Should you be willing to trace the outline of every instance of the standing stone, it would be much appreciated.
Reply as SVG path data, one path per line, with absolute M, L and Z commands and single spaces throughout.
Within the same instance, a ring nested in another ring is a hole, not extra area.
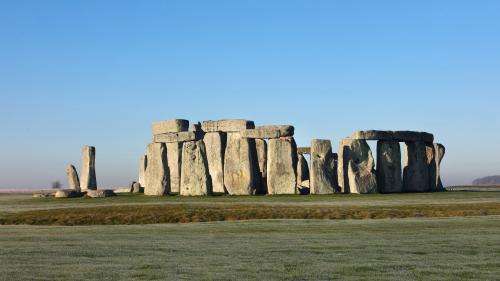
M 436 159 L 435 148 L 433 143 L 427 143 L 425 144 L 426 154 L 426 158 L 429 176 L 428 181 L 429 179 L 429 191 L 433 192 L 438 190 L 437 189 L 437 184 L 436 180 L 437 174 L 437 166 Z
M 288 138 L 273 139 L 269 140 L 268 146 L 267 169 L 267 181 L 268 193 L 272 195 L 277 194 L 296 194 L 297 190 L 297 149 L 295 141 L 293 137 L 286 137 Z
M 146 155 L 142 155 L 139 161 L 139 173 L 138 182 L 142 188 L 143 187 L 144 187 L 146 183 L 145 182 L 146 173 L 147 163 L 147 157 Z
M 253 195 L 256 191 L 256 183 L 255 176 L 257 168 L 256 157 L 252 152 L 256 149 L 251 147 L 252 143 L 250 139 L 242 138 L 239 133 L 227 133 L 227 144 L 224 159 L 224 185 L 229 195 Z
M 80 183 L 81 191 L 92 190 L 97 190 L 97 185 L 95 169 L 95 154 L 96 152 L 95 147 L 89 146 L 84 146 L 82 149 L 82 164 L 81 179 Z
M 403 190 L 402 174 L 401 161 L 401 153 L 400 146 L 399 142 L 395 141 L 378 141 L 377 146 L 377 182 L 379 189 L 380 193 L 401 193 Z
M 144 191 L 144 195 L 155 196 L 162 196 L 167 194 L 170 192 L 169 175 L 167 156 L 167 150 L 165 144 L 161 143 L 153 143 L 148 145 L 147 150 L 147 160 L 146 177 Z
M 436 143 L 434 145 L 435 149 L 436 157 L 435 155 L 436 167 L 437 167 L 436 172 L 436 186 L 438 191 L 443 191 L 444 189 L 440 174 L 440 166 L 445 154 L 445 148 L 442 144 Z
M 377 193 L 377 183 L 375 171 L 375 165 L 371 150 L 368 144 L 365 140 L 353 140 L 349 148 L 349 153 L 348 170 L 347 172 L 349 184 L 349 189 L 350 193 L 359 194 Z
M 310 177 L 308 163 L 306 159 L 303 154 L 298 153 L 297 158 L 298 156 L 297 173 L 297 183 L 298 187 L 305 187 L 303 184 L 305 181 L 309 181 Z M 307 187 L 309 187 L 309 183 L 308 185 Z
M 68 185 L 70 190 L 71 189 L 80 192 L 81 188 L 80 187 L 80 183 L 79 179 L 78 174 L 75 167 L 72 165 L 68 165 L 66 168 L 66 172 L 68 180 Z
M 184 142 L 182 150 L 182 166 L 181 179 L 180 196 L 204 196 L 212 193 L 212 188 L 207 159 L 206 149 L 203 140 L 196 141 Z
M 348 167 L 351 157 L 351 146 L 354 139 L 344 139 L 340 141 L 338 155 L 337 171 L 338 183 L 341 193 L 349 193 L 350 191 L 348 173 Z
M 403 192 L 426 192 L 430 191 L 429 178 L 429 172 L 427 158 L 426 144 L 420 141 L 418 142 L 407 142 L 405 146 L 404 168 L 403 175 Z
M 165 143 L 166 148 L 167 152 L 167 159 L 169 175 L 170 189 L 171 193 L 180 193 L 181 174 L 182 152 L 183 143 Z
M 265 140 L 261 139 L 255 139 L 256 153 L 258 161 L 257 160 L 258 166 L 258 177 L 260 180 L 260 187 L 257 192 L 259 194 L 267 194 L 267 143 Z
M 311 145 L 311 160 L 310 183 L 310 190 L 311 194 L 333 194 L 337 188 L 337 181 L 335 167 L 335 159 L 332 151 L 331 140 L 325 140 L 313 139 Z
M 218 193 L 225 193 L 224 184 L 224 153 L 226 145 L 226 139 L 227 135 L 224 133 L 216 132 L 205 133 L 204 140 L 208 162 L 209 172 L 212 180 L 212 184 L 213 192 Z

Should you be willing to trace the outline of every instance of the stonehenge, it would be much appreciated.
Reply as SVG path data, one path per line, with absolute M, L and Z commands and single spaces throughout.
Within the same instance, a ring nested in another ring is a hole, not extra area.
M 183 143 L 182 152 L 182 170 L 181 175 L 180 196 L 200 196 L 212 194 L 212 182 L 209 173 L 209 169 L 207 161 L 205 145 L 201 139 L 197 141 L 192 141 Z
M 227 134 L 227 144 L 224 157 L 224 185 L 229 195 L 253 195 L 257 190 L 256 178 L 257 172 L 257 168 L 255 150 L 251 146 L 256 143 L 249 139 L 241 137 L 240 133 L 232 132 Z
M 297 152 L 295 140 L 291 137 L 285 137 L 287 138 L 270 139 L 268 145 L 267 168 L 267 186 L 268 194 L 297 194 Z
M 95 147 L 89 146 L 84 146 L 82 149 L 82 166 L 80 183 L 80 187 L 81 191 L 93 190 L 97 189 L 97 184 L 95 168 L 95 156 L 96 152 Z

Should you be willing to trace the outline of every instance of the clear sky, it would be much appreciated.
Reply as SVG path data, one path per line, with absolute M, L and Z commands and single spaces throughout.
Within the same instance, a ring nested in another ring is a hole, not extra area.
M 150 122 L 182 117 L 193 121 L 223 118 L 245 118 L 255 120 L 257 124 L 275 124 L 290 123 L 296 126 L 296 138 L 299 145 L 307 145 L 311 138 L 331 138 L 337 151 L 338 140 L 359 129 L 401 129 L 430 131 L 448 148 L 442 169 L 445 184 L 468 183 L 476 177 L 500 173 L 500 1 L 430 1 L 122 1 L 19 1 L 0 1 L 0 187 L 11 188 L 48 187 L 52 181 L 59 180 L 66 186 L 65 165 L 71 163 L 80 166 L 80 149 L 85 143 L 97 147 L 97 173 L 99 185 L 106 188 L 124 185 L 137 177 L 138 160 L 151 138 Z

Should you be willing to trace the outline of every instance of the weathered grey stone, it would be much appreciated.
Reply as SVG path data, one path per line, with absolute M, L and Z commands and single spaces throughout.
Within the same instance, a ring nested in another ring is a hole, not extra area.
M 166 143 L 167 157 L 169 176 L 170 188 L 170 192 L 175 193 L 180 193 L 181 177 L 182 151 L 183 143 Z
M 348 173 L 350 193 L 365 194 L 378 192 L 375 170 L 375 165 L 371 150 L 368 144 L 365 140 L 357 140 L 352 143 L 350 150 L 351 158 L 348 167 Z
M 308 186 L 306 187 L 309 187 L 309 181 L 310 177 L 308 163 L 305 157 L 301 154 L 297 153 L 298 160 L 297 169 L 297 184 L 299 187 L 303 187 L 303 183 L 306 181 L 308 182 Z
M 81 189 L 80 187 L 80 183 L 79 179 L 78 174 L 75 167 L 72 165 L 68 165 L 66 168 L 66 172 L 68 180 L 68 185 L 69 189 L 72 189 L 78 191 L 79 193 Z
M 339 144 L 338 158 L 337 169 L 338 185 L 340 189 L 341 193 L 349 193 L 350 191 L 348 173 L 348 167 L 351 157 L 350 148 L 354 139 L 342 139 Z
M 212 182 L 212 186 L 213 192 L 218 193 L 225 193 L 224 184 L 224 155 L 226 144 L 226 140 L 227 136 L 226 133 L 216 132 L 205 133 L 204 140 L 205 145 L 208 163 L 209 170 Z
M 116 194 L 121 193 L 131 193 L 132 191 L 133 190 L 129 187 L 118 187 L 120 188 L 116 188 L 113 190 Z
M 81 179 L 80 183 L 81 191 L 92 190 L 97 189 L 97 185 L 95 167 L 95 154 L 96 152 L 95 147 L 89 146 L 84 146 L 82 149 L 82 164 Z
M 139 161 L 139 170 L 138 183 L 143 187 L 145 186 L 145 182 L 147 163 L 147 157 L 146 155 L 142 155 Z
M 54 195 L 55 198 L 73 198 L 82 197 L 83 195 L 82 193 L 74 189 L 66 189 L 64 190 L 58 190 Z
M 226 120 L 208 121 L 202 121 L 202 130 L 205 132 L 237 132 L 242 131 L 247 129 L 251 129 L 255 128 L 254 122 L 252 121 L 240 119 L 224 119 Z
M 133 184 L 133 187 L 132 192 L 135 193 L 143 193 L 144 191 L 144 190 L 140 183 L 137 182 Z
M 113 190 L 99 189 L 97 190 L 89 190 L 86 192 L 86 196 L 92 198 L 100 198 L 111 197 L 116 196 L 116 194 Z
M 153 142 L 158 143 L 175 143 L 199 140 L 203 138 L 203 134 L 199 132 L 189 131 L 183 131 L 185 132 L 171 133 L 167 133 L 155 135 L 153 137 Z
M 443 191 L 444 189 L 440 174 L 440 167 L 446 151 L 444 145 L 437 143 L 434 144 L 436 156 L 435 157 L 437 170 L 436 168 L 436 187 L 437 191 Z
M 251 195 L 256 193 L 256 181 L 255 177 L 257 169 L 257 161 L 256 156 L 252 152 L 256 150 L 250 146 L 255 143 L 250 140 L 251 139 L 242 138 L 239 133 L 228 133 L 227 138 L 227 142 L 224 160 L 224 184 L 227 191 L 230 195 Z
M 212 193 L 212 188 L 208 165 L 205 145 L 202 139 L 198 141 L 184 142 L 182 150 L 182 166 L 181 179 L 180 196 L 204 196 Z
M 255 143 L 257 159 L 258 167 L 257 172 L 258 170 L 258 181 L 260 181 L 260 183 L 257 192 L 259 194 L 267 194 L 267 143 L 265 140 L 261 139 L 254 139 Z
M 180 132 L 187 131 L 189 127 L 189 122 L 188 120 L 178 119 L 172 119 L 174 120 L 170 120 L 155 122 L 152 125 L 152 131 L 153 135 L 163 134 L 168 133 L 175 133 Z
M 309 147 L 298 147 L 297 150 L 298 154 L 310 154 L 311 152 L 311 148 Z
M 189 130 L 190 131 L 197 132 L 201 132 L 202 130 L 201 126 L 201 122 L 196 122 L 198 123 L 194 123 L 190 125 Z
M 332 194 L 337 191 L 337 175 L 334 156 L 332 150 L 331 141 L 327 140 L 313 139 L 311 143 L 311 159 L 310 182 L 310 194 Z
M 410 142 L 419 141 L 428 142 L 432 143 L 434 139 L 433 135 L 425 132 L 405 131 L 391 131 L 371 130 L 366 131 L 358 131 L 352 134 L 350 138 L 351 139 L 377 140 L 389 141 L 406 142 Z
M 169 173 L 167 156 L 167 152 L 165 144 L 161 143 L 153 143 L 148 145 L 147 150 L 147 154 L 148 164 L 146 170 L 146 175 L 144 191 L 145 195 L 154 196 L 162 196 L 170 193 Z
M 426 158 L 429 176 L 429 191 L 437 191 L 437 184 L 436 180 L 437 174 L 437 166 L 436 159 L 435 148 L 433 143 L 427 143 L 425 144 L 426 154 Z
M 423 142 L 407 142 L 405 146 L 405 151 L 403 177 L 403 190 L 406 192 L 426 192 L 430 191 L 429 178 L 429 172 L 427 158 L 426 144 Z
M 378 141 L 377 146 L 377 182 L 380 193 L 399 193 L 403 191 L 402 173 L 401 162 L 401 153 L 400 146 L 399 142 L 393 141 Z
M 294 127 L 290 125 L 273 125 L 269 126 L 258 126 L 253 129 L 249 129 L 241 131 L 241 135 L 245 138 L 258 139 L 268 139 L 284 137 L 290 137 L 294 135 Z
M 32 197 L 35 198 L 45 198 L 54 197 L 57 191 L 53 190 L 41 190 L 33 193 Z
M 288 138 L 270 139 L 268 144 L 267 171 L 267 183 L 268 193 L 272 195 L 277 194 L 297 194 L 297 150 L 295 141 L 293 137 Z

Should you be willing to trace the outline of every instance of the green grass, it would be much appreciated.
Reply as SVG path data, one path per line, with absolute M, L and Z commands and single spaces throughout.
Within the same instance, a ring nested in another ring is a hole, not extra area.
M 295 220 L 178 224 L 62 227 L 58 226 L 0 226 L 0 280 L 333 280 L 498 280 L 500 275 L 500 217 L 496 216 L 481 217 L 433 219 L 355 220 L 330 221 L 326 220 Z

